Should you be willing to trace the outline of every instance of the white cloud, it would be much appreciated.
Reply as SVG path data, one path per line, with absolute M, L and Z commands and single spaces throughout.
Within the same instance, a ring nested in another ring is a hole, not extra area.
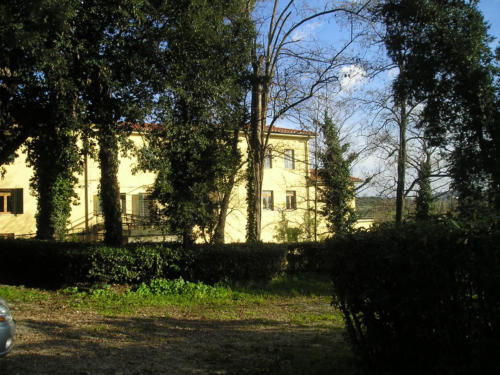
M 366 72 L 361 66 L 357 65 L 350 65 L 342 68 L 340 74 L 340 82 L 342 91 L 346 91 L 348 92 L 364 84 L 366 80 Z
M 318 22 L 313 22 L 307 23 L 292 34 L 291 39 L 294 42 L 300 41 L 302 40 L 311 39 L 315 37 L 315 33 L 314 31 L 322 26 L 323 24 L 322 22 L 316 21 Z

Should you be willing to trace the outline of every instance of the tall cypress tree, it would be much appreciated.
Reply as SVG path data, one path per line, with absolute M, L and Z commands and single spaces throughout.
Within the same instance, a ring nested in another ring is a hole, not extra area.
M 323 122 L 320 124 L 325 141 L 326 149 L 320 156 L 322 167 L 319 172 L 319 176 L 321 179 L 321 199 L 324 204 L 322 213 L 328 222 L 328 226 L 332 233 L 339 234 L 346 233 L 352 231 L 356 220 L 356 214 L 354 205 L 355 191 L 353 184 L 351 180 L 350 167 L 352 162 L 355 158 L 355 154 L 347 154 L 349 146 L 348 144 L 341 144 L 339 137 L 339 131 L 327 113 L 325 113 Z

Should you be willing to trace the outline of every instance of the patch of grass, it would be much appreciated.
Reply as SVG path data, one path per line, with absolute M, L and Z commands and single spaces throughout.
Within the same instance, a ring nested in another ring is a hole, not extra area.
M 213 342 L 208 346 L 202 343 L 201 357 L 204 362 L 228 369 L 228 373 L 289 375 L 314 374 L 358 375 L 359 367 L 342 337 L 344 328 L 341 316 L 330 304 L 331 298 L 329 281 L 318 277 L 287 277 L 274 280 L 268 284 L 237 286 L 226 284 L 212 286 L 178 280 L 157 280 L 135 289 L 119 286 L 102 285 L 92 289 L 67 288 L 55 292 L 17 287 L 0 287 L 0 294 L 10 302 L 27 302 L 30 309 L 30 304 L 43 300 L 49 309 L 71 309 L 96 313 L 113 318 L 85 327 L 85 334 L 92 336 L 112 335 L 117 326 L 112 324 L 115 320 L 134 321 L 132 326 L 126 325 L 127 334 L 137 328 L 137 336 L 146 335 L 148 324 L 153 321 L 166 327 L 171 325 L 174 330 L 196 331 L 203 328 L 216 337 L 232 336 L 231 340 L 222 341 L 223 348 Z M 154 340 L 159 341 L 173 338 L 153 336 Z M 241 369 L 240 362 L 254 365 Z M 144 327 L 138 325 L 142 318 L 146 322 Z
M 305 296 L 309 297 L 322 296 L 326 296 L 331 297 L 333 288 L 331 281 L 329 278 L 323 275 L 307 274 L 309 275 L 291 276 L 285 276 L 276 278 L 265 284 L 254 283 L 241 286 L 235 288 L 236 290 L 240 290 L 247 293 L 252 294 L 271 296 L 283 296 L 292 297 Z
M 38 302 L 50 299 L 50 293 L 42 290 L 36 289 L 26 288 L 23 286 L 14 287 L 12 286 L 0 286 L 0 296 L 10 303 L 29 302 Z

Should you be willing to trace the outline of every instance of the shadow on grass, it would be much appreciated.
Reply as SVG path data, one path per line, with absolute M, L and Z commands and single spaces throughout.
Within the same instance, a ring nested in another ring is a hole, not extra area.
M 305 275 L 286 276 L 275 279 L 268 283 L 249 283 L 245 285 L 233 287 L 235 291 L 241 291 L 246 293 L 256 295 L 263 294 L 289 297 L 304 296 L 308 297 L 315 296 L 332 296 L 333 292 L 333 287 L 331 279 L 324 275 L 312 274 L 303 274 Z
M 269 374 L 323 374 L 352 375 L 360 373 L 356 362 L 342 338 L 342 330 L 338 328 L 324 329 L 309 327 L 296 327 L 280 322 L 269 320 L 238 320 L 224 321 L 137 317 L 121 318 L 101 318 L 79 322 L 60 323 L 26 320 L 18 322 L 18 338 L 15 350 L 7 357 L 0 361 L 0 375 L 23 374 L 170 374 L 239 374 L 246 375 Z

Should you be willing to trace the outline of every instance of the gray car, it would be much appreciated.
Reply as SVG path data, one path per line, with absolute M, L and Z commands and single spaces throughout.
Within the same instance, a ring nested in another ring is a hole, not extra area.
M 15 323 L 6 302 L 0 297 L 0 357 L 7 355 L 11 350 L 13 346 L 13 342 L 15 329 Z

